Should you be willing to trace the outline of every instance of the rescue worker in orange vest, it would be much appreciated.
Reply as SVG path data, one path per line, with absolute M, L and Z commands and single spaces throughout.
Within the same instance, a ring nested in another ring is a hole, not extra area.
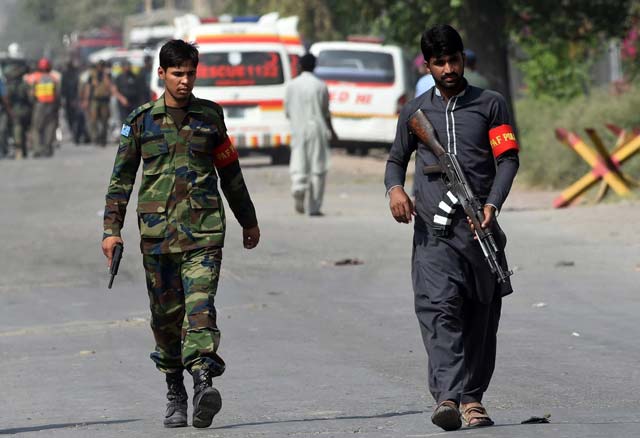
M 92 142 L 101 146 L 105 146 L 107 142 L 108 129 L 110 114 L 110 101 L 114 87 L 111 81 L 110 74 L 107 69 L 106 62 L 101 59 L 90 74 L 88 81 L 84 84 L 82 92 L 82 107 L 88 112 L 89 132 Z
M 57 72 L 53 72 L 50 61 L 46 57 L 38 60 L 37 71 L 24 78 L 31 87 L 33 99 L 35 104 L 33 109 L 32 124 L 32 141 L 33 157 L 49 157 L 53 155 L 53 145 L 58 124 L 58 114 L 60 103 L 60 76 Z

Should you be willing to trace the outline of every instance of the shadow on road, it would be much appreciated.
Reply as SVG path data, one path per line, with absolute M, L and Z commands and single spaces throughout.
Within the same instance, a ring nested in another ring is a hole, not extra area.
M 389 418 L 410 415 L 423 414 L 425 411 L 407 411 L 403 412 L 393 412 L 374 415 L 350 416 L 325 417 L 319 418 L 310 418 L 289 420 L 256 422 L 236 424 L 229 425 L 213 428 L 217 430 L 224 429 L 230 429 L 248 426 L 266 425 L 273 424 L 297 423 L 302 422 L 328 421 L 345 420 L 373 419 L 378 418 Z
M 129 419 L 125 420 L 119 420 L 97 421 L 70 423 L 51 424 L 35 426 L 13 428 L 9 429 L 0 429 L 0 435 L 7 435 L 30 432 L 36 432 L 45 430 L 58 429 L 96 425 L 102 425 L 121 424 L 139 421 L 139 419 Z

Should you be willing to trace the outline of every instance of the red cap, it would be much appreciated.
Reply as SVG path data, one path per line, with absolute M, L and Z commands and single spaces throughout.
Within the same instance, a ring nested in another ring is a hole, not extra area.
M 43 71 L 47 71 L 51 70 L 51 65 L 50 61 L 46 58 L 41 58 L 38 62 L 37 67 L 38 69 Z

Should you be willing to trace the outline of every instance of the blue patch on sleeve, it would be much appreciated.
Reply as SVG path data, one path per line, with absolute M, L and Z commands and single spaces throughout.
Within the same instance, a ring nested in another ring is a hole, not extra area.
M 123 123 L 121 131 L 121 135 L 125 137 L 129 137 L 131 130 L 131 126 Z

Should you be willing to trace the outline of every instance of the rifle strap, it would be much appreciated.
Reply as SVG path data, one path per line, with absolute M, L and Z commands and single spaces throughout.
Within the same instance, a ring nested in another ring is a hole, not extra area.
M 434 229 L 439 230 L 439 232 L 446 232 L 452 221 L 452 218 L 455 212 L 457 204 L 459 206 L 459 201 L 451 191 L 447 191 L 440 203 L 433 219 L 434 225 Z

